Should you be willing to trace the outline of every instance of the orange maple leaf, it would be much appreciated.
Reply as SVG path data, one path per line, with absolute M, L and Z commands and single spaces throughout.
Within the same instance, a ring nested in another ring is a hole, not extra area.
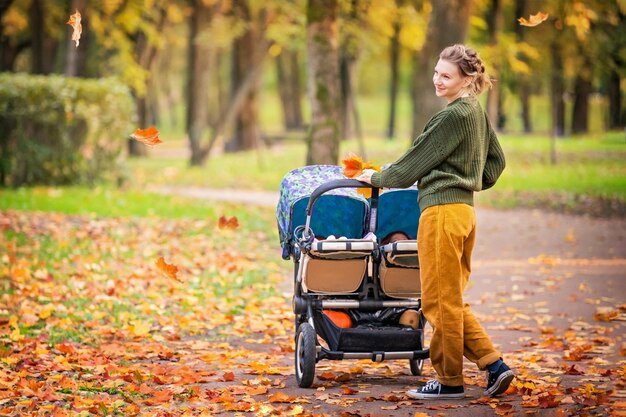
M 165 261 L 163 257 L 159 257 L 159 259 L 155 262 L 158 269 L 168 277 L 180 282 L 182 282 L 177 276 L 178 271 L 178 267 L 172 264 L 167 264 Z
M 333 380 L 337 379 L 337 375 L 331 372 L 327 371 L 328 372 L 324 372 L 319 375 L 318 376 L 319 379 L 324 381 L 329 380 Z
M 234 381 L 235 379 L 235 375 L 233 372 L 229 371 L 225 372 L 224 371 L 223 376 L 218 380 L 225 381 Z
M 349 153 L 348 158 L 342 160 L 344 167 L 343 175 L 348 178 L 353 178 L 361 174 L 363 167 L 363 162 L 361 158 L 353 153 Z
M 538 25 L 548 19 L 549 15 L 549 14 L 541 12 L 538 12 L 538 13 L 534 15 L 530 15 L 528 20 L 522 17 L 518 19 L 518 22 L 523 26 L 533 27 Z
M 355 154 L 350 152 L 347 158 L 342 160 L 344 167 L 343 175 L 348 178 L 353 178 L 357 177 L 361 174 L 364 169 L 373 169 L 378 172 L 382 171 L 381 170 L 380 166 L 375 165 L 370 162 L 363 162 L 362 158 Z M 367 198 L 371 198 L 371 188 L 357 188 L 357 192 Z
M 287 394 L 283 392 L 276 392 L 278 393 L 271 394 L 269 397 L 269 401 L 272 403 L 292 403 L 297 399 L 294 397 L 290 396 Z
M 228 219 L 224 216 L 220 216 L 218 225 L 219 229 L 237 229 L 239 226 L 238 220 L 236 216 L 232 216 L 232 217 Z
M 73 27 L 73 31 L 71 39 L 76 42 L 76 47 L 78 47 L 80 39 L 82 33 L 81 16 L 80 12 L 77 9 L 76 12 L 70 16 L 69 20 L 65 23 Z
M 134 139 L 149 146 L 154 146 L 163 142 L 159 138 L 159 131 L 155 127 L 151 127 L 147 129 L 137 129 L 130 137 Z

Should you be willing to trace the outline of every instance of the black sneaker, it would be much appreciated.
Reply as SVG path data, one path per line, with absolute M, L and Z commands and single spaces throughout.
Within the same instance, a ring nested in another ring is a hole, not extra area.
M 437 380 L 430 380 L 423 387 L 407 391 L 408 396 L 415 399 L 441 399 L 460 398 L 464 397 L 464 390 L 463 386 L 448 386 L 440 384 Z
M 493 372 L 487 370 L 487 388 L 482 395 L 489 396 L 495 396 L 504 393 L 508 388 L 510 384 L 514 378 L 514 373 L 504 362 L 498 367 L 497 371 Z

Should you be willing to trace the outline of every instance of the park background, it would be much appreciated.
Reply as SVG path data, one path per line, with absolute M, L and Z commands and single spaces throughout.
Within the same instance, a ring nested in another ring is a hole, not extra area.
M 320 163 L 340 164 L 350 151 L 379 166 L 399 157 L 443 103 L 434 97 L 432 73 L 439 51 L 452 43 L 467 43 L 479 51 L 495 81 L 493 90 L 480 96 L 507 156 L 507 168 L 496 187 L 478 196 L 478 207 L 539 210 L 530 213 L 572 213 L 578 218 L 620 222 L 626 212 L 626 1 L 524 0 L 172 0 L 0 0 L 0 408 L 20 416 L 48 409 L 56 415 L 136 415 L 166 408 L 173 415 L 249 410 L 261 415 L 302 412 L 296 396 L 253 402 L 248 395 L 281 393 L 271 375 L 291 375 L 266 356 L 248 349 L 251 340 L 271 345 L 283 355 L 290 355 L 292 318 L 288 301 L 290 265 L 281 260 L 274 210 L 264 198 L 277 193 L 283 176 L 293 168 Z M 558 405 L 565 398 L 550 381 L 527 375 L 518 389 L 538 404 Z M 568 405 L 584 415 L 585 407 L 606 405 L 606 392 L 596 386 Z M 162 143 L 150 147 L 130 137 L 136 130 L 157 127 Z M 231 201 L 190 199 L 186 190 L 236 195 Z M 83 27 L 79 42 L 73 40 L 68 18 L 79 10 Z M 544 253 L 530 262 L 548 269 L 559 261 Z M 571 227 L 562 241 L 568 246 L 584 239 Z M 623 313 L 621 307 L 597 316 L 608 323 Z M 268 379 L 245 379 L 240 374 L 244 369 Z M 218 384 L 241 382 L 234 392 Z M 565 337 L 560 346 L 579 346 Z M 252 365 L 236 361 L 242 357 L 253 358 Z M 178 271 L 157 266 L 160 259 Z M 611 248 L 606 257 L 621 256 Z M 573 351 L 583 358 L 585 348 Z

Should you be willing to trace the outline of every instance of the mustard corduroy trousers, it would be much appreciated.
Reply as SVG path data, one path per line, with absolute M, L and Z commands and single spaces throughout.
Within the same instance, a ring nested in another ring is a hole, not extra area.
M 430 343 L 430 359 L 441 384 L 451 386 L 463 385 L 463 357 L 477 364 L 481 369 L 501 358 L 501 353 L 496 351 L 489 337 L 463 299 L 463 292 L 468 282 L 471 270 L 471 256 L 475 241 L 476 229 L 476 220 L 474 208 L 466 204 L 446 204 L 428 207 L 421 213 L 418 232 L 418 251 L 422 292 L 422 310 L 433 331 Z

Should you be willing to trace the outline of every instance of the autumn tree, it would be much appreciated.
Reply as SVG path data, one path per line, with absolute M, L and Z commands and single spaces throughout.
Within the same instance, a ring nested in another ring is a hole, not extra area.
M 18 54 L 30 44 L 29 40 L 22 34 L 27 23 L 25 19 L 20 21 L 15 20 L 7 22 L 4 18 L 15 0 L 2 0 L 0 3 L 0 71 L 13 71 L 15 60 Z
M 416 137 L 422 130 L 429 118 L 436 112 L 442 108 L 443 103 L 434 95 L 431 75 L 438 59 L 438 55 L 442 49 L 453 44 L 464 42 L 467 35 L 473 2 L 472 0 L 439 0 L 432 3 L 432 9 L 425 44 L 415 58 L 412 79 L 413 84 L 411 93 L 413 106 L 412 136 Z
M 303 29 L 306 23 L 305 8 L 305 1 L 299 0 L 298 1 L 282 2 L 276 5 L 276 7 L 268 11 L 273 16 L 270 30 L 275 43 L 272 55 L 275 59 L 277 87 L 277 91 L 281 104 L 284 128 L 288 130 L 300 129 L 304 127 L 304 121 L 302 105 L 302 96 L 304 92 L 304 86 L 302 78 L 303 68 L 303 61 L 306 39 Z
M 525 71 L 518 73 L 514 81 L 520 102 L 521 110 L 520 115 L 522 122 L 522 128 L 524 133 L 531 133 L 533 129 L 530 110 L 530 98 L 532 93 L 531 82 L 529 75 L 529 71 Z M 526 32 L 523 26 L 519 25 L 518 18 L 527 15 L 527 0 L 515 0 L 515 12 L 513 21 L 516 45 L 525 42 Z M 530 60 L 527 53 L 520 51 L 516 53 L 516 58 L 521 65 L 526 69 Z
M 81 41 L 84 47 L 80 48 L 76 47 L 75 43 L 69 36 L 65 43 L 65 62 L 64 75 L 69 77 L 74 76 L 85 76 L 86 74 L 87 54 L 89 42 L 89 20 L 88 15 L 81 15 L 81 24 L 82 26 Z M 68 15 L 72 14 L 79 10 L 85 10 L 86 0 L 71 0 Z
M 311 124 L 307 139 L 307 164 L 337 164 L 339 156 L 340 112 L 339 60 L 338 52 L 339 42 L 339 29 L 338 24 L 339 6 L 337 0 L 308 0 L 306 12 L 307 24 L 308 80 L 309 96 L 311 104 Z
M 363 1 L 355 0 L 349 0 L 344 7 L 342 23 L 342 29 L 340 35 L 341 40 L 339 51 L 340 84 L 341 94 L 341 132 L 341 138 L 346 138 L 357 137 L 360 144 L 359 153 L 365 158 L 365 150 L 362 142 L 363 138 L 360 120 L 356 102 L 355 83 L 355 72 L 357 63 L 361 49 L 361 41 L 359 33 L 365 23 L 364 14 L 364 10 L 365 6 Z M 342 11 L 340 7 L 340 17 Z
M 492 125 L 497 128 L 502 128 L 501 119 L 501 105 L 502 85 L 498 79 L 501 72 L 502 64 L 500 54 L 491 54 L 491 64 L 492 70 L 490 76 L 496 80 L 491 89 L 487 92 L 486 111 L 490 120 Z M 503 27 L 503 0 L 491 0 L 487 18 L 488 28 L 488 45 L 494 50 L 499 50 L 498 46 L 500 41 L 499 37 Z
M 301 102 L 302 90 L 302 85 L 300 71 L 300 55 L 298 49 L 283 49 L 280 54 L 276 57 L 277 87 L 282 106 L 284 126 L 287 130 L 299 129 L 303 127 L 303 115 Z
M 396 124 L 396 114 L 399 77 L 400 51 L 401 52 L 400 34 L 402 26 L 402 23 L 398 12 L 392 14 L 392 23 L 391 21 L 392 31 L 389 47 L 389 60 L 390 80 L 388 88 L 389 88 L 389 109 L 386 136 L 389 140 L 395 138 Z M 398 7 L 398 0 L 394 0 L 394 5 Z
M 215 48 L 208 42 L 202 42 L 202 32 L 208 30 L 212 15 L 219 12 L 216 6 L 207 6 L 203 0 L 192 0 L 192 12 L 189 19 L 187 82 L 186 117 L 186 126 L 191 153 L 191 165 L 198 165 L 202 162 L 200 150 L 202 137 L 205 133 L 208 123 L 208 101 L 209 79 L 210 72 L 216 69 L 214 64 Z
M 591 26 L 592 32 L 590 46 L 594 46 L 595 56 L 595 61 L 603 64 L 597 66 L 599 82 L 605 91 L 608 101 L 607 129 L 624 129 L 626 122 L 626 115 L 623 106 L 623 92 L 621 87 L 622 81 L 626 76 L 626 3 L 619 1 L 616 2 L 603 2 L 597 9 L 598 17 Z
M 51 12 L 49 3 L 42 0 L 32 0 L 29 11 L 29 15 L 30 27 L 32 32 L 31 43 L 31 72 L 35 74 L 51 74 L 54 70 L 55 55 L 58 45 L 58 40 L 49 31 L 49 23 L 46 21 Z
M 241 83 L 245 81 L 247 73 L 258 65 L 259 54 L 256 50 L 258 40 L 262 37 L 260 20 L 264 19 L 265 13 L 263 9 L 254 11 L 247 0 L 243 0 L 232 3 L 232 12 L 236 18 L 244 23 L 245 30 L 242 34 L 234 39 L 232 47 L 231 69 L 230 73 L 231 97 L 236 95 Z M 237 114 L 232 137 L 226 149 L 232 151 L 256 149 L 260 141 L 259 110 L 258 98 L 260 78 L 255 78 L 250 85 Z

